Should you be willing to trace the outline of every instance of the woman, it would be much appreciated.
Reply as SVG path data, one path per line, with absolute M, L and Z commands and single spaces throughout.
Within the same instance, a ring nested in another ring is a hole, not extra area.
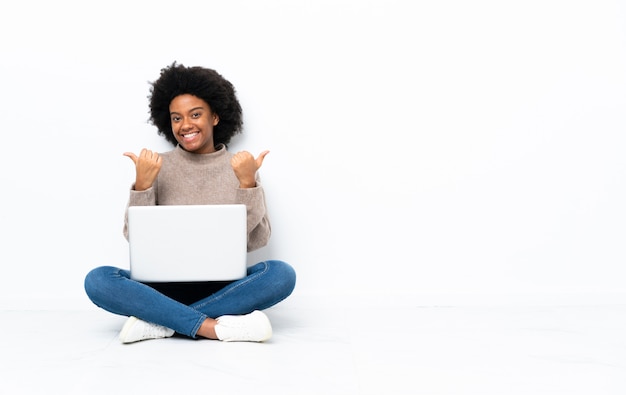
M 226 148 L 233 136 L 242 130 L 242 110 L 232 84 L 214 70 L 200 67 L 186 67 L 175 62 L 162 70 L 159 78 L 151 84 L 150 106 L 150 122 L 157 127 L 158 133 L 175 146 L 172 150 L 161 154 L 144 149 L 137 155 L 128 151 L 123 154 L 132 160 L 136 169 L 136 179 L 131 188 L 128 206 L 190 204 L 246 204 L 247 210 L 248 252 L 267 245 L 271 229 L 258 171 L 269 151 L 264 151 L 255 158 L 251 153 L 244 151 L 232 154 Z M 269 320 L 262 311 L 289 297 L 295 286 L 296 276 L 292 267 L 282 261 L 268 260 L 249 267 L 245 278 L 232 282 L 142 283 L 130 279 L 129 271 L 109 266 L 95 268 L 85 277 L 85 291 L 94 304 L 114 314 L 129 316 L 120 333 L 120 342 L 130 343 L 142 340 L 169 337 L 176 333 L 193 338 L 217 339 L 224 341 L 265 341 L 272 336 L 272 328 Z M 128 238 L 127 211 L 123 233 Z

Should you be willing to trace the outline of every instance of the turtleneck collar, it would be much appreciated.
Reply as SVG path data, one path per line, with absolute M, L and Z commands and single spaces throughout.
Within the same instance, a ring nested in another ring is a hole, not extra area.
M 227 151 L 225 144 L 219 144 L 214 148 L 216 149 L 214 152 L 205 154 L 198 154 L 189 152 L 185 150 L 178 144 L 175 148 L 175 153 L 186 160 L 191 161 L 198 162 L 211 161 L 224 156 Z

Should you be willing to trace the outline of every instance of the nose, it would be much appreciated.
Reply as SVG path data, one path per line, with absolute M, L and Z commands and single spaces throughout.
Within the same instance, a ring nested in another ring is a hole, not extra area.
M 188 117 L 184 117 L 182 120 L 181 126 L 181 130 L 187 130 L 191 127 L 191 123 L 189 118 Z

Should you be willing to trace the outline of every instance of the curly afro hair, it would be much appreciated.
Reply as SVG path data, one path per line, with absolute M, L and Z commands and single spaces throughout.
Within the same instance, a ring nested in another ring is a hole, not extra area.
M 213 129 L 215 145 L 221 144 L 228 145 L 232 137 L 242 131 L 243 125 L 242 109 L 236 96 L 236 92 L 233 85 L 214 70 L 201 67 L 186 67 L 181 64 L 175 63 L 161 70 L 160 77 L 151 84 L 149 99 L 150 116 L 149 120 L 158 130 L 158 134 L 164 136 L 166 140 L 176 146 L 177 142 L 172 131 L 169 107 L 172 100 L 176 97 L 183 94 L 191 94 L 205 101 L 214 113 L 218 115 L 220 121 Z

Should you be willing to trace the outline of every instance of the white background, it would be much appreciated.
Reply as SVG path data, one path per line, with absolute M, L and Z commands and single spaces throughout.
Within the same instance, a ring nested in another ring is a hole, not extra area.
M 296 294 L 329 297 L 390 298 L 422 304 L 486 297 L 499 300 L 558 298 L 626 300 L 625 278 L 626 202 L 626 4 L 622 1 L 401 1 L 397 0 L 233 1 L 74 2 L 11 2 L 0 6 L 0 108 L 5 141 L 0 156 L 1 303 L 3 307 L 90 305 L 82 289 L 84 274 L 97 265 L 127 266 L 127 244 L 122 235 L 123 212 L 134 175 L 133 163 L 121 153 L 146 147 L 161 151 L 170 148 L 147 122 L 149 83 L 171 62 L 215 68 L 235 85 L 245 113 L 245 133 L 233 141 L 231 150 L 270 151 L 261 170 L 274 231 L 270 245 L 252 255 L 251 260 L 273 258 L 290 262 L 299 274 Z

